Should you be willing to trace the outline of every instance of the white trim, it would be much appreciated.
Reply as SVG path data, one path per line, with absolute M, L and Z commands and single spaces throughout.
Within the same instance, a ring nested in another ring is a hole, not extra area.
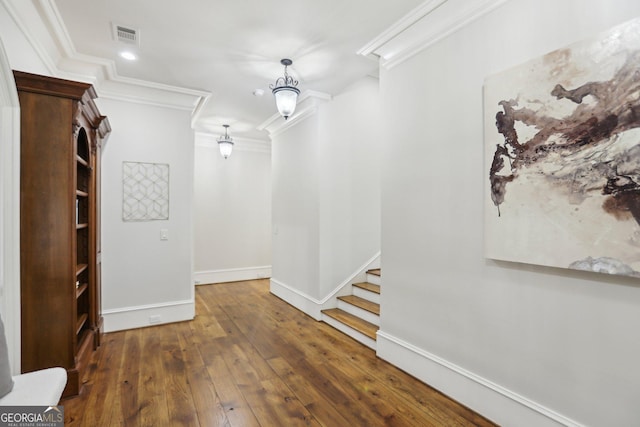
M 115 61 L 77 53 L 58 10 L 53 0 L 44 0 L 37 2 L 28 2 L 21 0 L 0 0 L 6 7 L 15 23 L 23 33 L 52 76 L 87 82 L 93 84 L 99 97 L 150 105 L 181 109 L 195 113 L 198 106 L 203 104 L 203 100 L 211 97 L 211 92 L 174 86 L 122 76 L 118 75 Z M 26 25 L 27 21 L 35 24 Z
M 297 111 L 296 115 L 290 118 L 286 121 L 276 126 L 273 126 L 269 132 L 271 138 L 276 137 L 282 134 L 290 129 L 296 125 L 302 123 L 304 120 L 313 116 L 317 113 L 318 109 L 318 105 L 311 105 L 307 106 L 304 106 Z
M 73 66 L 80 66 L 84 69 L 88 66 L 101 68 L 107 80 L 127 85 L 139 86 L 162 91 L 173 92 L 196 97 L 205 97 L 211 94 L 208 92 L 180 87 L 144 80 L 121 76 L 117 72 L 116 64 L 114 60 L 106 59 L 83 54 L 77 52 L 54 0 L 42 0 L 35 5 L 40 8 L 44 23 L 51 29 L 50 35 L 52 38 L 62 50 L 61 55 L 72 62 L 70 71 L 74 73 Z M 20 28 L 26 33 L 25 28 Z M 93 79 L 97 76 L 91 76 Z
M 357 296 L 371 302 L 378 304 L 380 304 L 381 301 L 380 294 L 376 293 L 372 291 L 353 286 L 352 288 L 352 292 L 354 296 Z
M 192 129 L 197 129 L 197 124 L 201 121 L 201 117 L 206 107 L 213 97 L 213 93 L 210 93 L 208 96 L 200 98 L 192 113 L 191 124 Z
M 195 317 L 195 305 L 194 300 L 185 300 L 183 301 L 175 301 L 163 303 L 120 308 L 107 310 L 103 310 L 104 324 L 104 328 L 105 332 L 111 332 L 169 323 L 191 320 Z M 158 321 L 151 321 L 151 316 L 159 316 Z
M 25 24 L 25 20 L 24 14 L 28 13 L 32 15 L 31 17 L 37 17 L 38 13 L 33 8 L 32 2 L 30 2 L 19 0 L 0 0 L 13 20 L 23 33 L 25 37 L 52 76 L 57 71 L 56 60 L 50 56 L 48 51 L 42 45 L 32 31 L 28 31 L 29 26 Z M 24 9 L 29 8 L 29 13 Z M 25 19 L 29 21 L 29 16 Z M 18 11 L 19 6 L 22 10 Z
M 323 299 L 319 300 L 291 286 L 285 284 L 276 279 L 272 278 L 270 282 L 270 292 L 317 320 L 322 320 L 322 315 L 321 311 L 328 308 L 333 308 L 337 306 L 336 296 L 349 294 L 350 286 L 355 280 L 363 281 L 366 270 L 379 266 L 381 252 L 378 252 L 368 260 L 361 266 L 350 276 L 340 284 Z
M 371 54 L 391 40 L 392 40 L 408 28 L 449 0 L 428 0 L 415 8 L 387 29 L 356 52 L 358 55 L 367 56 Z
M 331 317 L 325 314 L 322 314 L 322 321 L 323 321 L 348 336 L 349 336 L 364 345 L 374 350 L 376 350 L 377 345 L 376 340 L 372 339 L 364 334 Z
M 60 14 L 53 0 L 42 0 L 35 5 L 41 10 L 41 15 L 43 15 L 47 18 L 43 20 L 48 23 L 55 36 L 54 38 L 58 43 L 62 50 L 64 55 L 68 57 L 73 57 L 77 52 Z
M 373 284 L 377 285 L 381 285 L 382 283 L 382 277 L 374 274 L 368 273 L 366 275 L 366 281 Z
M 582 427 L 583 425 L 548 408 L 442 358 L 419 348 L 379 329 L 377 336 L 377 356 L 385 360 L 472 409 L 500 425 L 535 426 L 552 426 L 561 425 L 575 427 Z
M 317 107 L 323 103 L 332 100 L 332 96 L 327 93 L 309 90 L 306 90 L 300 95 L 295 113 L 285 121 L 280 114 L 276 113 L 267 119 L 256 128 L 259 130 L 267 130 L 272 138 L 280 134 L 294 126 L 300 123 L 305 119 L 314 115 L 317 111 Z
M 337 308 L 338 308 L 361 319 L 380 327 L 380 317 L 376 314 L 337 298 Z
M 260 266 L 256 267 L 251 267 L 228 269 L 224 269 L 194 272 L 194 277 L 195 285 L 201 285 L 249 280 L 270 278 L 272 270 L 271 266 Z
M 192 95 L 183 96 L 178 92 L 170 92 L 151 94 L 148 90 L 146 93 L 134 94 L 123 85 L 116 88 L 109 89 L 99 86 L 99 81 L 95 85 L 99 98 L 109 99 L 140 104 L 180 110 L 193 112 L 203 98 L 209 97 L 204 92 L 200 98 L 194 99 L 189 97 Z M 111 82 L 117 85 L 118 82 Z M 132 85 L 135 90 L 136 87 Z
M 380 65 L 386 69 L 390 69 L 402 63 L 432 45 L 501 5 L 509 0 L 477 0 L 473 1 L 457 0 L 449 0 L 434 5 L 433 0 L 429 0 L 394 24 L 357 52 L 363 55 L 375 54 L 380 57 Z
M 0 40 L 0 204 L 0 309 L 5 328 L 11 371 L 15 376 L 21 372 L 21 311 L 20 288 L 20 114 L 19 101 L 12 71 L 3 45 Z
M 310 316 L 319 321 L 322 319 L 321 310 L 322 302 L 304 293 L 275 279 L 271 278 L 270 281 L 270 292 L 284 301 Z
M 233 136 L 234 144 L 233 150 L 250 152 L 271 153 L 271 142 L 266 140 L 255 139 Z M 196 146 L 215 148 L 217 149 L 218 145 L 217 139 L 219 135 L 212 134 L 207 132 L 197 131 L 196 133 Z

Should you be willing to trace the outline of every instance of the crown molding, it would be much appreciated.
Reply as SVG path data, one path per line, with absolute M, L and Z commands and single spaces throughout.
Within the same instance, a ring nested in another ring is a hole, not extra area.
M 404 62 L 423 50 L 493 10 L 509 0 L 428 0 L 391 26 L 357 52 L 362 55 L 377 55 L 380 59 L 380 65 L 386 69 L 390 69 Z
M 360 49 L 356 53 L 363 56 L 368 56 L 374 53 L 379 48 L 391 40 L 392 40 L 411 26 L 449 0 L 428 0 L 414 9 Z
M 278 135 L 299 123 L 305 119 L 315 114 L 319 105 L 331 100 L 333 97 L 329 94 L 317 91 L 307 90 L 300 95 L 294 114 L 285 121 L 280 114 L 276 113 L 270 117 L 257 127 L 258 130 L 268 130 L 270 138 Z
M 100 97 L 191 111 L 195 112 L 199 105 L 203 105 L 203 100 L 211 96 L 211 92 L 168 85 L 120 76 L 117 72 L 115 61 L 81 54 L 76 51 L 58 10 L 53 0 L 1 0 L 18 26 L 52 75 L 57 77 L 77 80 L 93 84 Z
M 7 0 L 0 0 L 12 19 L 23 33 L 25 37 L 45 66 L 50 74 L 53 76 L 57 70 L 56 64 L 59 58 L 54 58 L 50 55 L 50 51 L 56 51 L 51 47 L 45 48 L 40 40 L 44 39 L 51 43 L 53 39 L 42 36 L 46 31 L 39 14 L 31 1 Z M 38 24 L 33 26 L 33 30 L 27 30 L 28 27 L 26 22 L 37 22 Z
M 271 153 L 271 141 L 233 136 L 234 147 L 234 151 L 258 152 L 263 153 Z M 202 147 L 217 148 L 218 144 L 217 139 L 220 135 L 211 133 L 199 131 L 195 131 L 195 145 Z

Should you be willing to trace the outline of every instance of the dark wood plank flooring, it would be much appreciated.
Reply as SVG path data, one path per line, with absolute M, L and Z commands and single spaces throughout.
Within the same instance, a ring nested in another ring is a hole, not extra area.
M 492 423 L 375 356 L 375 352 L 327 325 L 312 319 L 268 292 L 269 280 L 252 281 L 196 287 L 196 319 L 192 321 L 106 334 L 101 348 L 94 356 L 82 395 L 62 402 L 65 408 L 65 426 L 204 426 L 261 427 L 318 426 L 334 427 L 415 426 L 488 426 Z

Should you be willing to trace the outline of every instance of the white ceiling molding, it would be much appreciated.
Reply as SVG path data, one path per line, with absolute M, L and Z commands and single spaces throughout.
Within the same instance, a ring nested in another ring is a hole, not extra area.
M 201 121 L 203 112 L 208 103 L 213 97 L 213 94 L 208 96 L 200 98 L 198 103 L 195 107 L 192 114 L 191 125 L 192 129 L 196 129 L 198 122 Z
M 359 50 L 356 53 L 363 56 L 368 56 L 375 52 L 380 47 L 387 43 L 388 41 L 393 39 L 408 28 L 440 6 L 448 0 L 428 0 L 410 12 Z
M 42 61 L 51 75 L 54 75 L 57 70 L 56 64 L 60 58 L 59 55 L 52 57 L 49 52 L 58 52 L 52 45 L 52 39 L 45 36 L 46 34 L 46 28 L 32 2 L 28 1 L 10 0 L 0 0 L 17 26 L 22 31 L 26 38 Z M 27 32 L 27 28 L 26 22 L 37 22 L 40 24 L 34 26 L 33 30 Z M 50 45 L 46 49 L 39 40 L 46 39 Z
M 358 53 L 362 55 L 376 54 L 380 59 L 380 65 L 386 69 L 390 69 L 415 55 L 430 46 L 503 4 L 509 0 L 428 0 L 363 47 Z
M 32 45 L 53 76 L 81 81 L 93 84 L 100 97 L 191 111 L 195 112 L 196 108 L 202 104 L 202 99 L 211 96 L 210 92 L 173 86 L 125 77 L 118 75 L 114 61 L 80 54 L 76 51 L 56 6 L 53 0 L 1 0 L 18 26 Z
M 234 145 L 233 151 L 257 152 L 262 153 L 271 153 L 271 144 L 269 141 L 254 139 L 233 136 L 232 134 L 230 135 L 233 139 Z M 195 132 L 195 136 L 196 146 L 206 147 L 218 149 L 218 141 L 219 134 L 215 134 L 204 132 Z
M 257 127 L 258 130 L 267 130 L 272 138 L 274 137 L 316 113 L 319 105 L 328 101 L 332 100 L 332 96 L 326 93 L 310 90 L 306 90 L 299 97 L 294 115 L 285 121 L 280 114 L 276 113 L 270 117 Z
M 172 90 L 173 87 L 163 87 L 163 85 L 148 85 L 146 81 L 124 78 L 120 77 L 117 81 L 113 80 L 105 80 L 96 86 L 99 97 L 162 107 L 183 110 L 192 112 L 192 115 L 196 113 L 198 106 L 202 104 L 202 100 L 212 95 L 208 92 L 178 88 L 181 90 Z

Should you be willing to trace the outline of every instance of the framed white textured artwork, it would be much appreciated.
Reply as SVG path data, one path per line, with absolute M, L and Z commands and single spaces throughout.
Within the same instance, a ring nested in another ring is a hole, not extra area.
M 123 162 L 123 206 L 122 211 L 123 221 L 138 221 L 169 220 L 169 164 L 130 162 Z
M 485 143 L 485 257 L 493 259 L 640 277 L 640 19 L 635 19 L 588 40 L 576 43 L 487 78 L 484 85 Z

